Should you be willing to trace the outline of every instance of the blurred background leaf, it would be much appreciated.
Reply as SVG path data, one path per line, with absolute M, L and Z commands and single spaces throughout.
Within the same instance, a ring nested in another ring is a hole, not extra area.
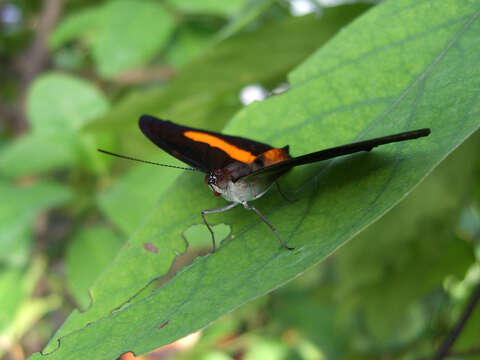
M 37 78 L 30 89 L 27 100 L 27 111 L 32 127 L 31 132 L 0 150 L 0 172 L 5 175 L 12 176 L 18 176 L 45 172 L 60 168 L 71 167 L 75 165 L 93 169 L 102 167 L 102 159 L 98 159 L 95 153 L 92 154 L 92 143 L 85 147 L 85 143 L 90 141 L 95 137 L 90 134 L 80 134 L 79 129 L 90 121 L 106 112 L 109 107 L 108 102 L 102 93 L 85 80 L 61 73 L 48 73 Z M 107 141 L 108 136 L 102 135 L 102 142 Z
M 247 0 L 233 0 L 228 2 L 215 0 L 207 0 L 199 2 L 194 0 L 168 0 L 168 3 L 175 7 L 178 10 L 187 13 L 192 13 L 207 14 L 223 16 L 229 17 L 234 15 L 238 13 L 248 2 Z
M 12 265 L 23 265 L 27 262 L 32 240 L 32 224 L 38 214 L 48 209 L 62 204 L 71 199 L 72 195 L 69 189 L 61 185 L 46 181 L 41 182 L 28 186 L 15 186 L 5 181 L 0 182 L 0 196 L 2 199 L 0 206 L 0 227 L 2 230 L 0 234 L 0 263 L 8 262 Z
M 88 290 L 92 285 L 102 270 L 108 266 L 112 259 L 112 254 L 116 254 L 124 242 L 116 234 L 106 227 L 97 226 L 81 230 L 74 235 L 66 251 L 67 281 L 71 292 L 81 309 L 86 309 L 90 303 L 90 299 L 88 294 Z
M 114 0 L 74 14 L 58 26 L 51 38 L 51 45 L 55 49 L 74 39 L 79 38 L 84 42 L 86 46 L 91 47 L 92 56 L 95 62 L 97 71 L 100 75 L 106 78 L 111 78 L 126 70 L 142 65 L 150 61 L 155 55 L 167 42 L 175 24 L 172 17 L 163 6 L 153 1 L 135 0 Z

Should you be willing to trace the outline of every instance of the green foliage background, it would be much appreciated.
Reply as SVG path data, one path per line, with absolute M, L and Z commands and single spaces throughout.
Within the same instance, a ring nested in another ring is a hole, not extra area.
M 124 351 L 142 355 L 203 328 L 196 346 L 169 354 L 177 359 L 324 359 L 414 359 L 431 355 L 450 330 L 480 278 L 478 238 L 480 231 L 480 172 L 478 128 L 480 124 L 478 51 L 480 1 L 390 0 L 379 5 L 360 3 L 318 9 L 314 14 L 292 17 L 287 1 L 226 1 L 65 0 L 62 15 L 47 39 L 49 62 L 22 91 L 22 73 L 14 65 L 36 38 L 35 20 L 42 16 L 42 7 L 27 1 L 7 2 L 21 10 L 23 18 L 0 33 L 1 90 L 0 168 L 0 357 L 16 360 L 19 352 L 34 359 L 117 359 Z M 218 238 L 224 239 L 217 253 L 207 255 L 211 240 L 198 211 L 224 205 L 223 199 L 214 199 L 201 178 L 167 169 L 119 161 L 97 153 L 99 147 L 160 162 L 179 164 L 146 141 L 137 128 L 137 117 L 145 112 L 183 124 L 250 137 L 279 147 L 289 143 L 294 156 L 352 141 L 423 127 L 433 128 L 430 138 L 385 147 L 370 153 L 294 169 L 281 180 L 282 187 L 299 201 L 289 205 L 274 191 L 255 203 L 296 250 L 290 254 L 281 249 L 270 231 L 250 213 L 240 208 L 211 218 Z M 244 107 L 238 95 L 243 87 L 256 82 L 270 90 L 288 81 L 290 91 Z M 479 348 L 480 313 L 477 308 L 453 349 L 454 353 Z M 19 113 L 27 118 L 29 129 L 20 133 L 14 126 Z

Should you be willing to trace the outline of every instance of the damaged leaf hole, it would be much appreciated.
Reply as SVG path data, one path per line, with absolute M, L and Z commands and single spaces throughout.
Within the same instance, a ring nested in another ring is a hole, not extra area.
M 212 246 L 212 238 L 210 233 L 205 225 L 201 224 L 196 224 L 198 225 L 193 225 L 186 229 L 182 234 L 188 244 L 188 251 L 191 251 L 203 253 L 205 250 L 210 253 Z M 231 232 L 231 228 L 229 225 L 223 224 L 218 224 L 211 227 L 218 245 L 220 247 L 222 241 L 226 239 Z
M 210 251 L 204 251 L 210 249 L 212 245 L 211 241 L 211 236 L 207 228 L 202 224 L 197 224 L 190 227 L 182 233 L 182 235 L 187 244 L 187 249 L 186 253 L 194 252 L 198 255 L 202 255 Z M 223 224 L 219 224 L 211 227 L 215 235 L 215 239 L 218 239 L 219 244 L 228 237 L 231 232 L 230 226 Z M 151 253 L 158 254 L 159 248 L 151 242 L 146 242 L 142 244 L 146 251 Z M 235 235 L 231 234 L 230 238 L 233 239 Z M 178 256 L 183 256 L 186 254 L 184 253 Z
M 176 257 L 167 275 L 160 280 L 156 282 L 156 289 L 172 279 L 179 270 L 189 265 L 198 257 L 207 255 L 211 253 L 212 243 L 211 235 L 205 225 L 200 224 L 189 226 L 182 234 L 182 236 L 186 243 L 186 251 Z M 231 227 L 225 224 L 216 224 L 218 225 L 212 226 L 215 236 L 219 244 L 228 237 L 231 232 Z
M 144 289 L 134 296 L 136 300 L 153 292 L 154 292 L 174 278 L 178 271 L 194 262 L 197 257 L 207 255 L 211 253 L 212 243 L 211 234 L 205 226 L 204 224 L 197 224 L 189 227 L 181 234 L 186 244 L 186 251 L 178 255 L 174 260 L 167 274 L 161 276 L 151 281 Z M 228 238 L 232 239 L 233 235 L 229 236 L 231 232 L 231 227 L 225 224 L 219 224 L 211 227 L 212 228 L 219 245 L 224 240 Z M 146 250 L 157 253 L 162 251 L 161 247 L 158 248 L 151 243 L 144 243 L 143 245 Z

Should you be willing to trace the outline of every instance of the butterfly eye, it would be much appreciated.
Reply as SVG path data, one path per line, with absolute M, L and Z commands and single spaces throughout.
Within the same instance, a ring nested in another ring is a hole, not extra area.
M 208 185 L 212 185 L 216 184 L 217 180 L 217 176 L 214 173 L 210 173 L 208 176 L 207 183 Z

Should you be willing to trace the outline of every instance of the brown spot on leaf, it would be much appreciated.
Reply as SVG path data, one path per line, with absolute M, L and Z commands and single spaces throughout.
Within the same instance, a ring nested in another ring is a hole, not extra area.
M 162 324 L 157 328 L 160 329 L 161 329 L 167 326 L 169 322 L 169 320 L 168 320 Z
M 144 248 L 149 252 L 151 252 L 157 254 L 158 252 L 158 248 L 155 246 L 150 242 L 146 242 L 145 244 L 144 242 Z

